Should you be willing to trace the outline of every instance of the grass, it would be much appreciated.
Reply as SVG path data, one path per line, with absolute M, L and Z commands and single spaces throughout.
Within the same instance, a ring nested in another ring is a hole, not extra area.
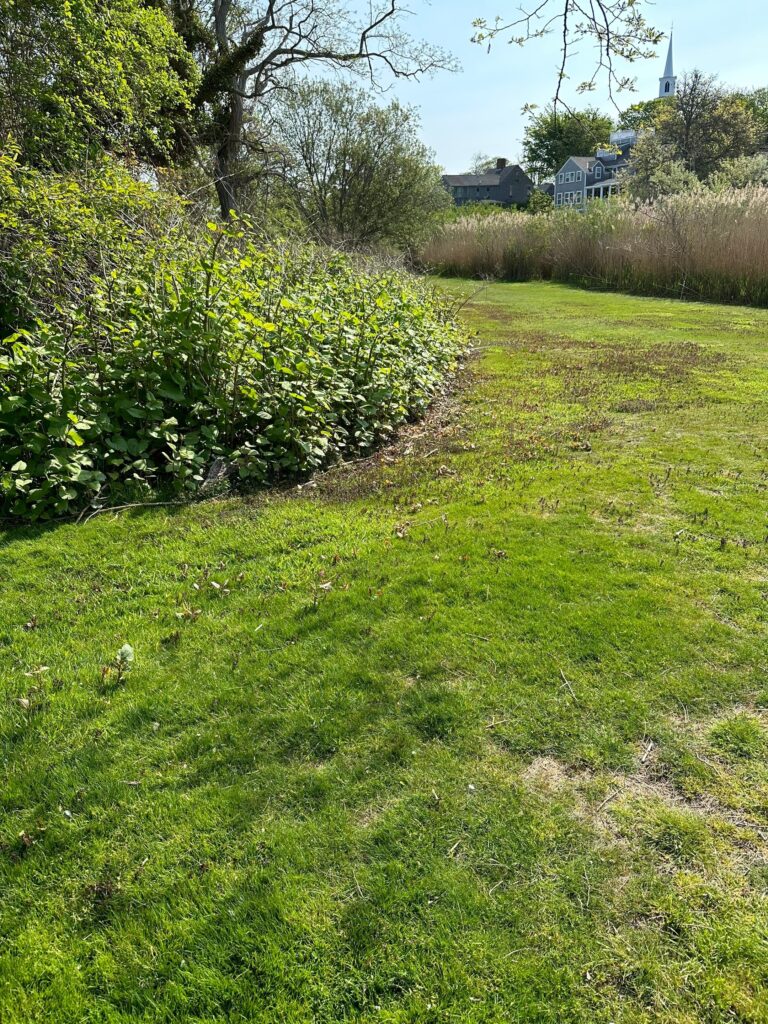
M 465 316 L 479 333 L 477 353 L 457 393 L 380 457 L 322 475 L 311 486 L 254 498 L 98 516 L 85 524 L 10 530 L 0 537 L 0 666 L 3 773 L 0 798 L 0 1017 L 5 1022 L 466 1022 L 470 1024 L 768 1022 L 768 738 L 766 522 L 768 391 L 768 312 L 583 292 L 548 284 L 476 286 L 454 281 L 445 287 L 472 297 Z M 123 679 L 107 667 L 126 642 L 136 658 Z

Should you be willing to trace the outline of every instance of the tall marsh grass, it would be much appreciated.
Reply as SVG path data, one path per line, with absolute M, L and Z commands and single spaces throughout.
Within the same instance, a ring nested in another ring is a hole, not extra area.
M 756 187 L 725 192 L 704 192 L 670 197 L 653 205 L 635 207 L 623 201 L 593 202 L 585 213 L 564 210 L 536 216 L 507 211 L 485 218 L 463 218 L 442 226 L 420 253 L 423 266 L 447 275 L 493 278 L 514 281 L 542 278 L 624 290 L 629 292 L 768 306 L 768 187 Z

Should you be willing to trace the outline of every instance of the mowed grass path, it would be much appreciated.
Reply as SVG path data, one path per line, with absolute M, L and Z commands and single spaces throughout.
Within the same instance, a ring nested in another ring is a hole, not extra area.
M 318 478 L 317 485 L 256 498 L 102 515 L 85 524 L 9 530 L 0 536 L 0 1018 L 4 1022 L 419 1022 L 482 1024 L 768 1022 L 768 563 L 768 312 L 596 294 L 545 284 L 476 286 L 452 282 L 444 287 L 473 297 L 464 314 L 480 337 L 463 388 L 387 453 Z M 124 680 L 102 670 L 126 641 L 135 647 L 135 664 Z

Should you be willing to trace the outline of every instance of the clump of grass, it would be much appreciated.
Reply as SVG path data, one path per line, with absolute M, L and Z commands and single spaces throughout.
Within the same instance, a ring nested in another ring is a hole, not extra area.
M 592 202 L 585 213 L 558 210 L 536 217 L 517 212 L 500 212 L 494 216 L 462 218 L 443 225 L 421 252 L 422 263 L 444 274 L 471 277 L 491 277 L 512 281 L 548 278 L 647 294 L 768 305 L 768 188 L 756 187 L 725 192 L 671 196 L 653 205 L 634 206 L 626 202 Z
M 704 816 L 690 809 L 668 805 L 662 802 L 654 803 L 627 811 L 622 814 L 628 832 L 638 833 L 650 847 L 671 860 L 683 865 L 708 864 L 713 857 L 714 848 L 712 832 Z
M 766 731 L 757 717 L 746 713 L 742 713 L 719 722 L 710 732 L 710 741 L 718 750 L 733 757 L 746 759 L 756 757 L 765 751 L 768 746 Z

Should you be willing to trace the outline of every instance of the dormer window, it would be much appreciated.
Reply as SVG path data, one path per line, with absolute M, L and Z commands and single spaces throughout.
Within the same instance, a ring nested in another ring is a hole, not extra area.
M 601 179 L 603 174 L 603 170 L 602 165 L 599 164 L 595 166 L 595 178 Z

